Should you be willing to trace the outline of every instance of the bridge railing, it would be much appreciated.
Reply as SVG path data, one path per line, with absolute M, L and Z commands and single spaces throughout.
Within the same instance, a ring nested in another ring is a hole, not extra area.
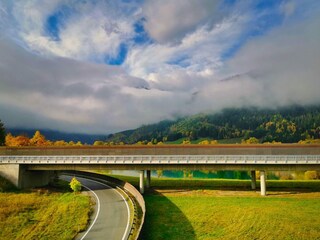
M 298 165 L 301 164 L 305 165 L 310 164 L 320 164 L 320 155 L 139 155 L 105 155 L 101 156 L 97 155 L 87 156 L 89 155 L 81 156 L 50 156 L 23 156 L 19 155 L 17 156 L 0 156 L 0 164 L 81 164 L 121 164 L 132 165 L 149 164 L 216 164 L 282 164 L 294 164 Z

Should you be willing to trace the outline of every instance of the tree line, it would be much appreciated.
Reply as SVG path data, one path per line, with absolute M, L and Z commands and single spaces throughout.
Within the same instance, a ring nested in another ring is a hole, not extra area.
M 28 136 L 24 135 L 13 136 L 11 133 L 6 134 L 4 138 L 4 142 L 1 144 L 3 145 L 11 147 L 34 146 L 42 146 L 40 147 L 47 146 L 81 146 L 83 145 L 80 141 L 76 142 L 71 141 L 67 142 L 63 140 L 53 141 L 47 140 L 45 136 L 39 131 L 38 130 L 34 133 L 33 137 L 29 138 Z
M 230 108 L 215 114 L 200 114 L 182 118 L 174 121 L 163 121 L 157 124 L 145 125 L 139 128 L 109 135 L 105 142 L 114 143 L 118 143 L 122 142 L 126 144 L 143 143 L 173 142 L 179 139 L 183 139 L 190 142 L 199 139 L 205 138 L 209 140 L 238 139 L 246 141 L 250 139 L 258 139 L 258 143 L 273 142 L 292 143 L 302 141 L 306 141 L 320 138 L 320 106 L 310 106 L 308 107 L 295 106 L 279 109 L 264 109 L 250 108 L 236 109 Z

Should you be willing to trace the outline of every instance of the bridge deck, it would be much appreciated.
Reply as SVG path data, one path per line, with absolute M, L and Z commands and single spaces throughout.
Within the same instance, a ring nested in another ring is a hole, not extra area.
M 63 155 L 136 155 L 320 155 L 320 145 L 285 144 L 273 145 L 274 144 L 264 145 L 245 145 L 233 144 L 223 145 L 217 144 L 219 145 L 169 145 L 143 146 L 139 145 L 109 146 L 92 146 L 70 147 L 0 147 L 0 156 L 21 155 L 27 156 L 28 155 L 37 156 L 44 155 L 48 156 L 52 155 L 56 156 Z
M 28 165 L 28 169 L 85 169 L 194 169 L 263 169 L 287 170 L 308 169 L 320 170 L 320 145 L 280 144 L 282 145 L 186 145 L 130 146 L 108 146 L 99 147 L 92 146 L 76 147 L 34 147 L 12 148 L 4 147 L 0 148 L 0 164 L 21 164 Z

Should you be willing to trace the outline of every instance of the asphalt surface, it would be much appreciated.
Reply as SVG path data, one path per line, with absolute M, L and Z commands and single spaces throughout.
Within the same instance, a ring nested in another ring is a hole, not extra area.
M 122 240 L 127 239 L 128 234 L 129 230 L 129 211 L 128 206 L 124 199 L 119 192 L 115 189 L 109 186 L 104 183 L 94 180 L 88 179 L 81 177 L 75 177 L 80 181 L 82 185 L 90 190 L 90 194 L 94 197 L 96 203 L 94 213 L 91 218 L 90 226 L 86 231 L 78 235 L 76 239 L 79 240 L 103 240 Z M 69 181 L 71 180 L 72 176 L 61 176 L 62 179 Z

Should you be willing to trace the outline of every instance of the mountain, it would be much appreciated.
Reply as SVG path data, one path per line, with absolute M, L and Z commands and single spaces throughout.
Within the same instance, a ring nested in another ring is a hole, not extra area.
M 253 137 L 260 139 L 261 142 L 270 142 L 274 141 L 286 143 L 295 142 L 309 138 L 320 138 L 320 106 L 293 106 L 276 109 L 269 109 L 247 108 L 238 109 L 230 108 L 214 114 L 199 114 L 178 119 L 174 121 L 162 121 L 156 124 L 146 125 L 133 130 L 129 130 L 109 135 L 105 141 L 117 143 L 121 142 L 130 144 L 142 141 L 146 142 L 175 141 L 182 138 L 190 140 L 194 140 L 204 138 L 219 140 L 236 138 L 241 139 L 246 139 Z
M 25 135 L 31 138 L 34 134 L 36 130 L 39 130 L 46 138 L 47 139 L 52 141 L 63 140 L 67 142 L 72 141 L 76 142 L 81 141 L 84 145 L 84 143 L 88 144 L 92 144 L 97 140 L 102 140 L 106 139 L 106 135 L 97 135 L 99 134 L 94 135 L 88 134 L 72 133 L 68 133 L 51 130 L 41 129 L 30 129 L 14 128 L 10 128 L 5 131 L 8 133 L 10 133 L 15 136 L 20 135 Z

